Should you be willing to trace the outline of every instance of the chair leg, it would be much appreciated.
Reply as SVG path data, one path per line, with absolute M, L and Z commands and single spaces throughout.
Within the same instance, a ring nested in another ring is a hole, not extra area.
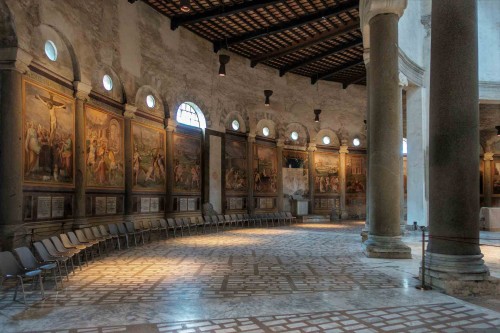
M 42 301 L 45 297 L 45 293 L 42 279 L 42 274 L 40 274 L 39 277 L 40 283 L 40 287 L 41 291 Z
M 23 280 L 21 276 L 19 276 L 19 280 L 21 285 L 22 295 L 23 293 L 23 302 L 25 305 L 25 306 L 27 305 L 26 300 L 24 285 Z M 17 292 L 17 287 L 16 290 Z

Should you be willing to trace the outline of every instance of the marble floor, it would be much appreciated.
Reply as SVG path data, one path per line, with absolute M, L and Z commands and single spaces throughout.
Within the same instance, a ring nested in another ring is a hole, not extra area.
M 361 252 L 360 238 L 363 222 L 354 221 L 340 224 L 312 223 L 266 228 L 234 229 L 211 234 L 155 240 L 143 246 L 114 252 L 97 260 L 70 277 L 62 290 L 56 291 L 48 280 L 45 300 L 41 301 L 39 293 L 28 296 L 28 307 L 12 300 L 12 291 L 5 287 L 0 294 L 0 332 L 216 332 L 220 333 L 245 332 L 500 332 L 500 300 L 489 296 L 460 299 L 445 295 L 435 290 L 423 292 L 416 289 L 421 249 L 420 232 L 410 232 L 403 240 L 412 247 L 413 258 L 404 260 L 368 259 Z M 500 233 L 482 232 L 481 236 L 489 246 L 481 247 L 493 276 L 500 277 L 500 240 Z

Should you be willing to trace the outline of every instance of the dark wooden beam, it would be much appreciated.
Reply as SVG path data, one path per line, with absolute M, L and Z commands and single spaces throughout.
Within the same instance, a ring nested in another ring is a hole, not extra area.
M 343 89 L 346 89 L 349 85 L 358 83 L 366 78 L 366 73 L 363 73 L 363 74 L 356 77 L 354 77 L 351 79 L 342 83 L 343 87 Z
M 271 5 L 282 2 L 283 0 L 266 1 L 260 0 L 255 0 L 251 2 L 246 1 L 236 5 L 230 6 L 219 6 L 210 10 L 205 11 L 198 13 L 189 15 L 175 16 L 171 18 L 171 29 L 174 30 L 183 25 L 196 23 L 197 22 L 209 20 L 216 17 L 220 18 L 224 17 L 241 12 L 253 10 Z
M 274 58 L 281 57 L 294 52 L 301 49 L 309 47 L 313 45 L 336 37 L 350 32 L 354 30 L 359 29 L 359 20 L 350 23 L 338 29 L 332 29 L 316 35 L 314 38 L 307 39 L 284 48 L 279 49 L 251 59 L 251 66 L 254 67 L 259 63 Z
M 311 84 L 315 84 L 318 80 L 324 79 L 332 76 L 338 73 L 356 66 L 364 63 L 364 59 L 358 59 L 360 60 L 355 60 L 347 63 L 332 70 L 314 75 L 311 79 Z
M 281 76 L 285 75 L 286 73 L 297 69 L 305 66 L 312 63 L 323 59 L 324 58 L 341 52 L 357 46 L 362 45 L 362 38 L 356 38 L 356 39 L 347 43 L 339 45 L 333 48 L 312 57 L 303 60 L 299 62 L 294 63 L 281 68 L 279 71 Z
M 359 4 L 356 0 L 351 2 L 345 3 L 338 6 L 325 9 L 312 14 L 304 15 L 296 18 L 289 21 L 280 23 L 269 27 L 260 29 L 224 40 L 214 41 L 214 47 L 215 53 L 223 47 L 230 46 L 239 43 L 263 37 L 272 34 L 295 28 L 305 24 L 315 22 L 327 17 L 337 15 L 350 10 L 359 8 Z

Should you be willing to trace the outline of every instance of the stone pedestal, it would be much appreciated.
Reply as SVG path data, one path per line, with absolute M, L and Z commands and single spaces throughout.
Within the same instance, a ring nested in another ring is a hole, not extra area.
M 368 121 L 369 137 L 368 155 L 369 159 L 368 168 L 369 231 L 368 238 L 363 244 L 364 252 L 368 257 L 381 258 L 411 258 L 411 249 L 401 241 L 400 219 L 401 205 L 401 170 L 402 142 L 401 113 L 399 107 L 400 94 L 398 85 L 399 81 L 398 62 L 398 20 L 406 5 L 406 1 L 380 1 L 374 2 L 366 1 L 362 2 L 361 10 L 364 16 L 361 20 L 369 25 L 368 29 L 363 28 L 364 38 L 370 38 L 369 95 L 369 117 Z M 368 30 L 369 36 L 365 35 Z
M 427 249 L 428 259 L 426 265 L 431 285 L 441 287 L 466 281 L 476 281 L 487 280 L 489 275 L 488 268 L 484 265 L 479 244 L 479 158 L 478 54 L 477 2 L 473 0 L 441 0 L 432 2 L 432 34 L 431 61 L 429 163 L 429 241 Z

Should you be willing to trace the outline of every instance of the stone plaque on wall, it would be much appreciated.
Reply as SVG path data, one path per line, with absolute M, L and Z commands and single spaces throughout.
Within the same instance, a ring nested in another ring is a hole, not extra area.
M 46 219 L 50 218 L 51 214 L 51 199 L 50 195 L 45 197 L 38 197 L 37 200 L 37 219 Z
M 52 204 L 51 210 L 52 214 L 52 218 L 57 218 L 64 217 L 64 197 L 52 197 L 52 199 L 51 206 Z
M 117 209 L 116 208 L 116 197 L 107 197 L 106 200 L 106 210 L 107 214 L 116 214 Z
M 150 212 L 150 210 L 151 198 L 143 198 L 145 197 L 141 198 L 141 213 L 146 213 Z
M 106 197 L 95 197 L 95 214 L 98 215 L 105 215 L 107 210 L 106 204 L 107 206 L 107 201 Z
M 159 198 L 155 197 L 157 198 L 151 198 L 150 203 L 150 212 L 159 212 Z
M 179 203 L 180 204 L 179 209 L 181 211 L 187 211 L 188 209 L 188 199 L 186 198 L 180 198 Z

